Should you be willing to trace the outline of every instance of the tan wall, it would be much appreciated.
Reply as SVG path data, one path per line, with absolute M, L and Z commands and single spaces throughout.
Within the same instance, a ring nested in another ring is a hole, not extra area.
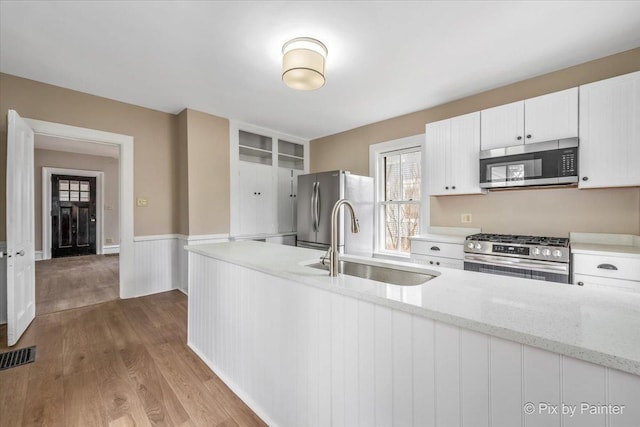
M 484 232 L 557 236 L 568 236 L 568 232 L 595 232 L 640 234 L 640 190 L 636 188 L 623 188 L 586 190 L 553 188 L 549 189 L 521 190 L 490 192 L 486 195 L 431 197 L 431 224 L 441 226 L 472 226 L 481 227 Z M 473 214 L 473 224 L 462 224 L 459 217 L 463 213 Z
M 230 181 L 229 124 L 229 120 L 193 110 L 187 109 L 186 114 L 187 118 L 188 162 L 188 220 L 189 235 L 194 235 L 228 233 L 230 228 Z
M 187 122 L 187 110 L 185 109 L 177 116 L 178 124 L 178 143 L 176 156 L 178 163 L 178 233 L 185 235 L 189 235 L 189 203 L 188 172 L 188 145 Z
M 119 244 L 119 205 L 118 188 L 119 176 L 118 159 L 109 157 L 96 156 L 47 150 L 38 149 L 34 150 L 35 180 L 35 250 L 42 250 L 42 167 L 51 167 L 97 171 L 104 171 L 104 204 L 105 208 L 103 218 L 104 226 L 103 245 Z M 112 239 L 112 243 L 107 243 L 107 239 Z
M 148 198 L 150 206 L 141 208 L 136 207 L 134 220 L 135 236 L 178 233 L 178 171 L 178 162 L 176 162 L 178 133 L 176 116 L 145 108 L 0 73 L 0 184 L 0 188 L 6 188 L 6 117 L 8 109 L 13 109 L 24 117 L 134 136 L 134 195 Z M 0 191 L 0 240 L 6 240 L 5 222 L 6 202 L 5 191 Z
M 555 189 L 493 192 L 487 196 L 455 196 L 431 198 L 431 224 L 443 226 L 471 226 L 482 227 L 485 231 L 565 235 L 570 231 L 603 231 L 640 234 L 640 188 L 600 190 Z M 640 47 L 628 51 L 485 92 L 432 108 L 405 115 L 311 141 L 310 148 L 310 168 L 312 172 L 337 169 L 346 169 L 358 174 L 368 175 L 369 145 L 424 133 L 424 124 L 468 113 L 640 70 Z M 474 214 L 473 224 L 460 224 L 460 212 Z M 559 214 L 546 214 L 542 207 Z

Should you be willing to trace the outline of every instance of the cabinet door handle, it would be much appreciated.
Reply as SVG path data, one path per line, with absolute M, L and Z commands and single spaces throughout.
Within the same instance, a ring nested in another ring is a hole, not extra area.
M 584 286 L 584 283 L 582 282 L 578 282 L 577 285 L 580 286 Z
M 449 188 L 450 187 L 446 186 L 445 189 L 448 190 Z
M 611 264 L 601 264 L 597 266 L 598 269 L 613 270 L 618 270 L 617 267 Z
M 429 261 L 430 265 L 433 265 L 433 261 Z
M 517 136 L 516 140 L 517 139 L 518 140 L 522 140 L 522 136 Z
M 452 186 L 452 188 L 454 191 L 456 187 L 454 186 Z
M 533 136 L 529 134 L 525 137 L 528 139 L 529 139 Z
M 440 262 L 436 262 L 436 265 L 440 265 Z
M 588 181 L 589 178 L 587 176 L 583 176 L 585 177 L 582 177 L 583 182 L 584 181 Z
M 440 248 L 436 246 L 432 246 L 430 249 L 430 250 L 435 251 L 440 251 Z

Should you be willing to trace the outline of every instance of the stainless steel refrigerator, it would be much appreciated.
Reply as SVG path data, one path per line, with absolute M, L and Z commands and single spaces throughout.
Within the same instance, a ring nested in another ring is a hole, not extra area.
M 360 233 L 351 233 L 349 219 L 344 216 L 350 214 L 345 207 L 341 208 L 339 219 L 339 248 L 342 253 L 371 256 L 373 251 L 374 181 L 371 177 L 353 175 L 346 171 L 338 170 L 298 176 L 297 219 L 297 246 L 321 249 L 328 249 L 331 243 L 331 212 L 334 204 L 343 197 L 353 203 L 359 221 Z

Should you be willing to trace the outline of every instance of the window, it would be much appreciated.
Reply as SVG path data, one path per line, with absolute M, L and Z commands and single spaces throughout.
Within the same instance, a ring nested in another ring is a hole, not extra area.
M 90 202 L 90 182 L 88 181 L 64 180 L 60 180 L 58 190 L 59 188 L 59 201 L 71 201 Z
M 378 249 L 382 252 L 395 252 L 408 253 L 410 249 L 409 237 L 419 234 L 420 230 L 421 192 L 421 184 L 422 172 L 421 167 L 422 151 L 419 146 L 406 149 L 379 153 L 378 186 L 380 190 L 378 212 Z

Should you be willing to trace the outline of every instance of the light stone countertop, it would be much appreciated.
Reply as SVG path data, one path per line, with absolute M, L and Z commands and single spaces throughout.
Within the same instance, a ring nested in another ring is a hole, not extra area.
M 466 236 L 476 234 L 481 232 L 480 228 L 445 227 L 434 226 L 432 227 L 428 227 L 427 232 L 422 234 L 410 237 L 410 240 L 416 240 L 437 242 L 459 244 L 464 244 Z
M 344 275 L 332 278 L 324 271 L 306 266 L 317 261 L 324 251 L 250 241 L 191 246 L 186 249 L 192 252 L 311 286 L 479 332 L 543 349 L 612 368 L 640 375 L 640 295 L 614 291 L 608 292 L 563 284 L 451 269 L 430 268 L 423 265 L 350 256 L 342 259 L 365 260 L 369 263 L 434 274 L 438 276 L 422 285 L 402 287 Z
M 571 247 L 571 252 L 574 254 L 599 255 L 608 255 L 626 258 L 631 258 L 640 259 L 640 236 L 623 234 L 589 233 L 570 233 Z

